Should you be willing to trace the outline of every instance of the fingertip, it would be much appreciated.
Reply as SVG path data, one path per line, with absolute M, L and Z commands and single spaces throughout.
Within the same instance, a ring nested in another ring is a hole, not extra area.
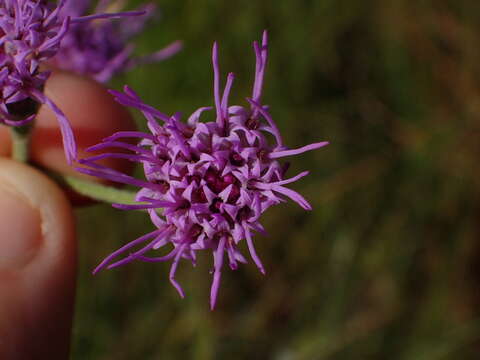
M 44 358 L 53 359 L 66 358 L 68 351 L 74 301 L 76 270 L 76 246 L 73 213 L 68 200 L 60 189 L 44 175 L 32 168 L 12 160 L 0 158 L 0 196 L 2 200 L 0 207 L 0 215 L 5 221 L 0 222 L 0 248 L 2 252 L 0 259 L 0 343 L 0 359 Z
M 0 158 L 0 189 L 1 193 L 10 192 L 20 201 L 13 205 L 18 206 L 20 202 L 31 207 L 34 212 L 38 212 L 41 230 L 39 236 L 43 237 L 43 242 L 40 246 L 40 259 L 37 255 L 35 262 L 37 266 L 42 263 L 51 265 L 53 260 L 65 276 L 72 273 L 67 270 L 75 268 L 76 250 L 76 244 L 74 240 L 74 220 L 71 206 L 63 191 L 52 181 L 43 174 L 29 166 L 9 159 Z M 27 227 L 34 227 L 36 222 L 29 220 L 35 217 L 19 215 L 17 220 L 17 224 Z M 8 211 L 3 204 L 0 208 L 0 216 Z M 9 222 L 1 222 L 0 226 L 10 227 L 14 224 Z M 6 241 L 3 236 L 0 242 Z M 11 232 L 11 236 L 15 236 L 15 232 Z

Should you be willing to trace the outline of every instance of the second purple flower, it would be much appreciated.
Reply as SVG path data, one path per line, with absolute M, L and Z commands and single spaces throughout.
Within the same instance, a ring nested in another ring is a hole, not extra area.
M 157 13 L 157 9 L 154 3 L 150 2 L 138 7 L 138 11 L 145 12 L 144 16 L 133 17 L 121 22 L 94 22 L 72 25 L 62 41 L 62 45 L 55 57 L 51 59 L 50 63 L 59 68 L 89 76 L 102 83 L 108 82 L 113 76 L 129 70 L 139 65 L 161 61 L 174 55 L 182 49 L 181 41 L 176 41 L 150 55 L 139 57 L 133 55 L 135 47 L 131 40 L 142 32 L 146 25 Z M 95 13 L 122 11 L 126 1 L 120 0 L 77 0 L 67 2 L 62 10 L 62 16 L 75 18 L 85 16 L 91 7 L 96 3 Z

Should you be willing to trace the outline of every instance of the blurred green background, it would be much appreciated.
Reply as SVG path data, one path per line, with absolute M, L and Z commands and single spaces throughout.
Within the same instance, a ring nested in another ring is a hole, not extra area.
M 208 310 L 212 256 L 205 254 L 195 269 L 183 261 L 177 276 L 188 296 L 182 301 L 168 281 L 169 264 L 133 264 L 92 277 L 91 270 L 110 252 L 153 228 L 144 213 L 121 212 L 103 204 L 79 210 L 80 268 L 72 359 L 250 359 L 311 360 L 318 359 L 461 360 L 480 359 L 480 218 L 479 175 L 480 57 L 480 1 L 428 0 L 247 0 L 227 1 L 203 0 L 161 0 L 162 20 L 151 27 L 139 38 L 138 53 L 147 53 L 177 39 L 184 40 L 185 50 L 169 61 L 135 70 L 112 84 L 116 88 L 127 82 L 149 103 L 168 113 L 183 111 L 187 116 L 198 107 L 212 104 L 211 44 L 219 40 L 222 72 L 233 71 L 237 76 L 231 102 L 244 104 L 253 83 L 254 60 L 251 44 L 266 27 L 270 33 L 270 55 L 264 97 L 289 146 L 294 147 L 321 140 L 330 140 L 331 146 L 292 159 L 291 175 L 309 169 L 312 175 L 292 186 L 310 200 L 315 209 L 308 213 L 292 203 L 274 208 L 263 218 L 269 237 L 256 236 L 256 247 L 268 271 L 264 278 L 251 263 L 234 272 L 225 269 L 216 310 Z

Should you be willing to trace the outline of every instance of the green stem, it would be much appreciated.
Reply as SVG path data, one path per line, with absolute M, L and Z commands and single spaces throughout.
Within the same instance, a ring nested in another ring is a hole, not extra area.
M 92 199 L 109 203 L 113 203 L 132 204 L 136 203 L 135 200 L 136 192 L 114 188 L 114 187 L 104 185 L 77 178 L 72 176 L 62 176 L 60 180 L 63 183 L 67 185 L 78 193 Z
M 29 160 L 30 133 L 30 128 L 32 128 L 29 125 L 21 127 L 11 127 L 12 145 L 12 158 L 20 162 L 27 163 Z

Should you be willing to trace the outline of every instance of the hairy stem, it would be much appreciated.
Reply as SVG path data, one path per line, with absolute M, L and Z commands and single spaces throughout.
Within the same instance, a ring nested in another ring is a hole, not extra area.
M 31 126 L 29 125 L 19 127 L 11 127 L 10 130 L 12 138 L 12 158 L 17 161 L 25 163 L 29 162 L 30 138 L 30 134 Z
M 136 203 L 135 200 L 136 192 L 115 188 L 114 187 L 92 182 L 71 176 L 61 176 L 60 182 L 67 185 L 78 193 L 92 199 L 104 202 L 111 203 L 132 204 Z

